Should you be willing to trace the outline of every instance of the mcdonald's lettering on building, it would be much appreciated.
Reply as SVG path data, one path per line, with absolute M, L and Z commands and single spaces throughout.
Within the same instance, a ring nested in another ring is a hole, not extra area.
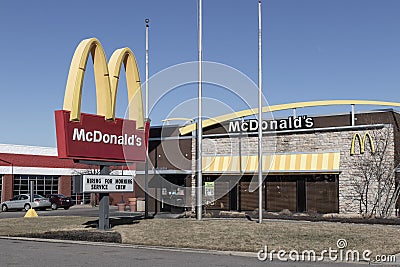
M 77 47 L 71 63 L 65 92 L 63 109 L 55 112 L 58 154 L 59 158 L 81 160 L 119 162 L 145 162 L 149 126 L 149 122 L 144 122 L 142 95 L 139 73 L 135 57 L 132 51 L 128 48 L 117 49 L 112 55 L 108 64 L 103 48 L 97 39 L 91 38 L 82 41 Z M 81 107 L 82 85 L 89 54 L 93 57 L 97 104 L 97 114 L 89 114 L 81 113 Z M 122 65 L 125 64 L 128 91 L 129 115 L 128 119 L 115 118 L 115 110 L 119 76 Z
M 313 127 L 314 123 L 313 118 L 305 116 L 300 116 L 295 118 L 292 116 L 285 119 L 274 120 L 266 121 L 262 121 L 262 131 L 279 131 L 299 129 L 308 129 Z M 229 132 L 254 132 L 258 131 L 259 126 L 258 120 L 254 119 L 248 120 L 240 120 L 230 121 L 228 129 Z

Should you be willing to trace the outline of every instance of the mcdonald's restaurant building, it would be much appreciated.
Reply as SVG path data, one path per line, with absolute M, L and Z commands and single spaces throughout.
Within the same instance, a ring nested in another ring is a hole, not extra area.
M 383 153 L 385 168 L 392 170 L 397 175 L 395 167 L 399 163 L 400 135 L 399 127 L 400 113 L 391 109 L 366 112 L 356 112 L 353 120 L 350 113 L 336 115 L 292 117 L 262 122 L 266 129 L 263 139 L 263 173 L 264 179 L 262 188 L 263 200 L 263 209 L 270 211 L 280 211 L 287 209 L 294 212 L 341 213 L 358 213 L 360 209 L 360 197 L 357 193 L 355 182 L 362 174 L 359 163 L 364 155 L 374 153 L 376 149 L 385 148 Z M 254 191 L 250 187 L 252 179 L 257 183 L 258 145 L 256 120 L 240 120 L 236 119 L 209 126 L 203 129 L 203 160 L 203 199 L 207 209 L 217 210 L 252 211 L 258 208 L 258 189 Z M 180 134 L 181 127 L 171 125 L 166 127 L 153 127 L 150 132 L 149 147 L 150 166 L 149 171 L 149 188 L 151 196 L 149 206 L 152 211 L 181 211 L 185 209 L 176 206 L 186 206 L 186 210 L 195 210 L 196 201 L 196 131 Z M 144 172 L 143 166 L 138 165 L 137 174 L 138 188 L 137 195 L 142 196 L 139 188 L 143 186 Z M 275 130 L 269 132 L 267 128 Z M 392 205 L 397 207 L 398 202 Z

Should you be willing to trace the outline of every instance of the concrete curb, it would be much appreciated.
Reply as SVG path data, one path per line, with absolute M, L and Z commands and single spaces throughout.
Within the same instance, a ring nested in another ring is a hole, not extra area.
M 0 236 L 0 239 L 11 240 L 15 240 L 36 242 L 57 243 L 71 244 L 86 245 L 98 246 L 127 248 L 140 249 L 154 250 L 176 252 L 198 253 L 205 254 L 222 255 L 226 255 L 246 257 L 250 257 L 257 258 L 257 253 L 251 252 L 229 251 L 223 251 L 202 249 L 170 247 L 158 246 L 135 245 L 129 244 L 112 243 L 98 242 L 82 241 L 70 240 L 46 239 L 38 238 L 18 237 L 6 236 Z

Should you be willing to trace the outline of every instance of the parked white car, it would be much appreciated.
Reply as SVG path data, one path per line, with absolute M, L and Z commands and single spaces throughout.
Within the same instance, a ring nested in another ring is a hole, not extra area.
M 51 208 L 51 203 L 48 198 L 44 198 L 43 196 L 35 194 L 34 197 L 33 202 L 30 201 L 30 195 L 28 194 L 22 194 L 20 195 L 14 196 L 13 198 L 7 201 L 1 203 L 1 210 L 4 212 L 10 210 L 23 210 L 28 211 L 31 207 L 35 209 L 45 210 L 47 208 Z

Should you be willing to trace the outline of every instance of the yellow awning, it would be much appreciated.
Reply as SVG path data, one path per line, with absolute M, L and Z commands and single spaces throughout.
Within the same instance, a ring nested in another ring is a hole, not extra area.
M 262 169 L 266 172 L 297 172 L 339 172 L 340 154 L 339 152 L 329 152 L 325 153 L 309 153 L 289 154 L 263 155 Z M 258 156 L 248 155 L 250 156 L 219 156 L 203 157 L 203 173 L 253 173 L 258 171 Z

